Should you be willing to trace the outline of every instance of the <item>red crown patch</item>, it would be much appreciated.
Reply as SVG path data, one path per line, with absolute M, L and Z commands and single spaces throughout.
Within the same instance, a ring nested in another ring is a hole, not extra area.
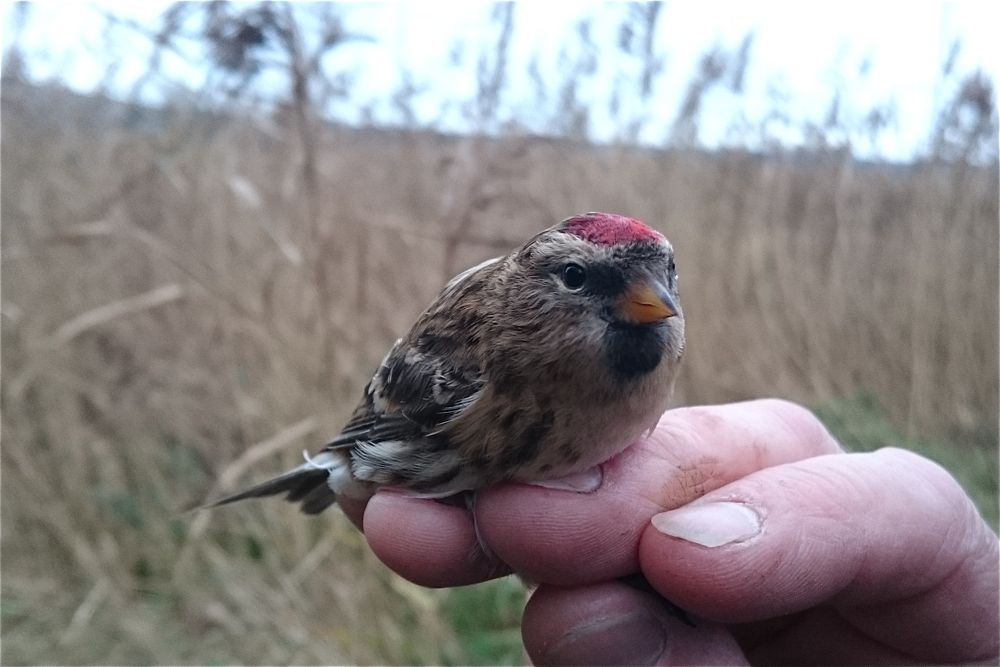
M 596 212 L 592 212 L 572 217 L 562 222 L 562 230 L 595 244 L 602 245 L 612 245 L 635 242 L 658 242 L 664 239 L 663 235 L 638 220 L 620 215 Z

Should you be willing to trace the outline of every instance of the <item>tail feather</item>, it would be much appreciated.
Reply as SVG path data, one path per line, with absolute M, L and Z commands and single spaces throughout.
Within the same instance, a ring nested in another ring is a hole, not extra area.
M 300 508 L 301 512 L 310 515 L 319 514 L 332 504 L 336 502 L 337 497 L 329 488 L 325 482 L 324 484 L 317 486 L 307 493 L 301 500 Z
M 247 499 L 264 497 L 287 493 L 286 498 L 289 502 L 302 502 L 301 510 L 308 514 L 317 514 L 334 502 L 337 498 L 327 484 L 329 471 L 325 469 L 304 465 L 252 487 L 207 504 L 203 507 L 210 509 Z

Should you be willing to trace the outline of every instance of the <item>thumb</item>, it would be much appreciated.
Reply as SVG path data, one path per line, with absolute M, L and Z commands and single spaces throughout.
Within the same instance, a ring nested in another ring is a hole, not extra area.
M 934 661 L 973 660 L 997 654 L 997 635 L 982 628 L 998 628 L 997 539 L 961 488 L 948 473 L 930 461 L 907 451 L 889 448 L 874 453 L 821 456 L 760 471 L 721 488 L 684 507 L 655 516 L 641 539 L 639 560 L 644 575 L 659 592 L 696 615 L 724 622 L 752 622 L 825 606 L 839 613 L 855 629 L 895 650 Z

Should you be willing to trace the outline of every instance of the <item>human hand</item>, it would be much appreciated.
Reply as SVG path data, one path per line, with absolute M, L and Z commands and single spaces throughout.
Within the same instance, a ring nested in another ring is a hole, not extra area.
M 480 492 L 476 513 L 479 530 L 497 556 L 515 570 L 540 583 L 525 611 L 522 633 L 530 656 L 538 664 L 645 662 L 649 664 L 768 662 L 895 663 L 995 660 L 997 655 L 998 541 L 956 482 L 936 464 L 904 450 L 887 449 L 871 454 L 844 454 L 811 413 L 780 400 L 749 403 L 669 411 L 653 434 L 603 466 L 603 479 L 595 492 L 577 493 L 523 485 L 506 485 Z M 464 509 L 382 492 L 369 503 L 363 522 L 372 548 L 394 569 L 417 583 L 439 586 L 469 583 L 497 575 L 496 568 L 478 549 L 472 522 Z M 689 628 L 668 614 L 658 596 L 634 590 L 615 579 L 641 571 L 656 590 L 698 618 L 698 628 Z M 348 510 L 359 518 L 359 506 Z

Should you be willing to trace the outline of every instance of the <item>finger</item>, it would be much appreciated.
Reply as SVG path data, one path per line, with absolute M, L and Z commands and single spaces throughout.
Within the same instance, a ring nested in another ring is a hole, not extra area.
M 972 660 L 996 655 L 1000 581 L 997 540 L 962 489 L 946 471 L 930 461 L 904 450 L 886 449 L 875 453 L 820 457 L 764 470 L 739 480 L 683 508 L 656 517 L 643 536 L 640 548 L 641 569 L 654 588 L 686 609 L 718 621 L 741 622 L 769 618 L 829 604 L 854 626 L 883 644 L 932 661 Z
M 807 612 L 756 623 L 730 626 L 734 637 L 752 664 L 773 665 L 878 665 L 884 667 L 913 665 L 917 660 L 912 654 L 889 647 L 871 638 L 830 607 L 818 607 Z
M 362 529 L 364 512 L 369 499 L 358 499 L 340 495 L 337 499 L 337 504 L 352 523 L 360 530 Z
M 799 406 L 782 401 L 766 400 L 728 405 L 680 409 L 667 412 L 652 434 L 602 466 L 604 478 L 601 487 L 593 493 L 576 493 L 523 485 L 505 485 L 479 493 L 477 520 L 486 541 L 503 561 L 535 581 L 567 586 L 610 579 L 636 571 L 638 541 L 653 514 L 685 504 L 736 479 L 763 468 L 840 450 L 837 444 L 813 415 Z
M 471 516 L 465 509 L 409 496 L 396 492 L 380 491 L 369 501 L 364 514 L 364 531 L 372 550 L 387 566 L 402 576 L 420 585 L 435 587 L 466 585 L 509 574 L 509 568 L 486 556 L 479 546 Z
M 611 582 L 568 589 L 543 586 L 534 592 L 525 610 L 522 623 L 522 638 L 532 663 L 536 665 L 736 665 L 748 663 L 734 640 L 721 626 L 706 624 L 690 627 L 671 615 L 655 595 L 639 592 L 623 584 Z

